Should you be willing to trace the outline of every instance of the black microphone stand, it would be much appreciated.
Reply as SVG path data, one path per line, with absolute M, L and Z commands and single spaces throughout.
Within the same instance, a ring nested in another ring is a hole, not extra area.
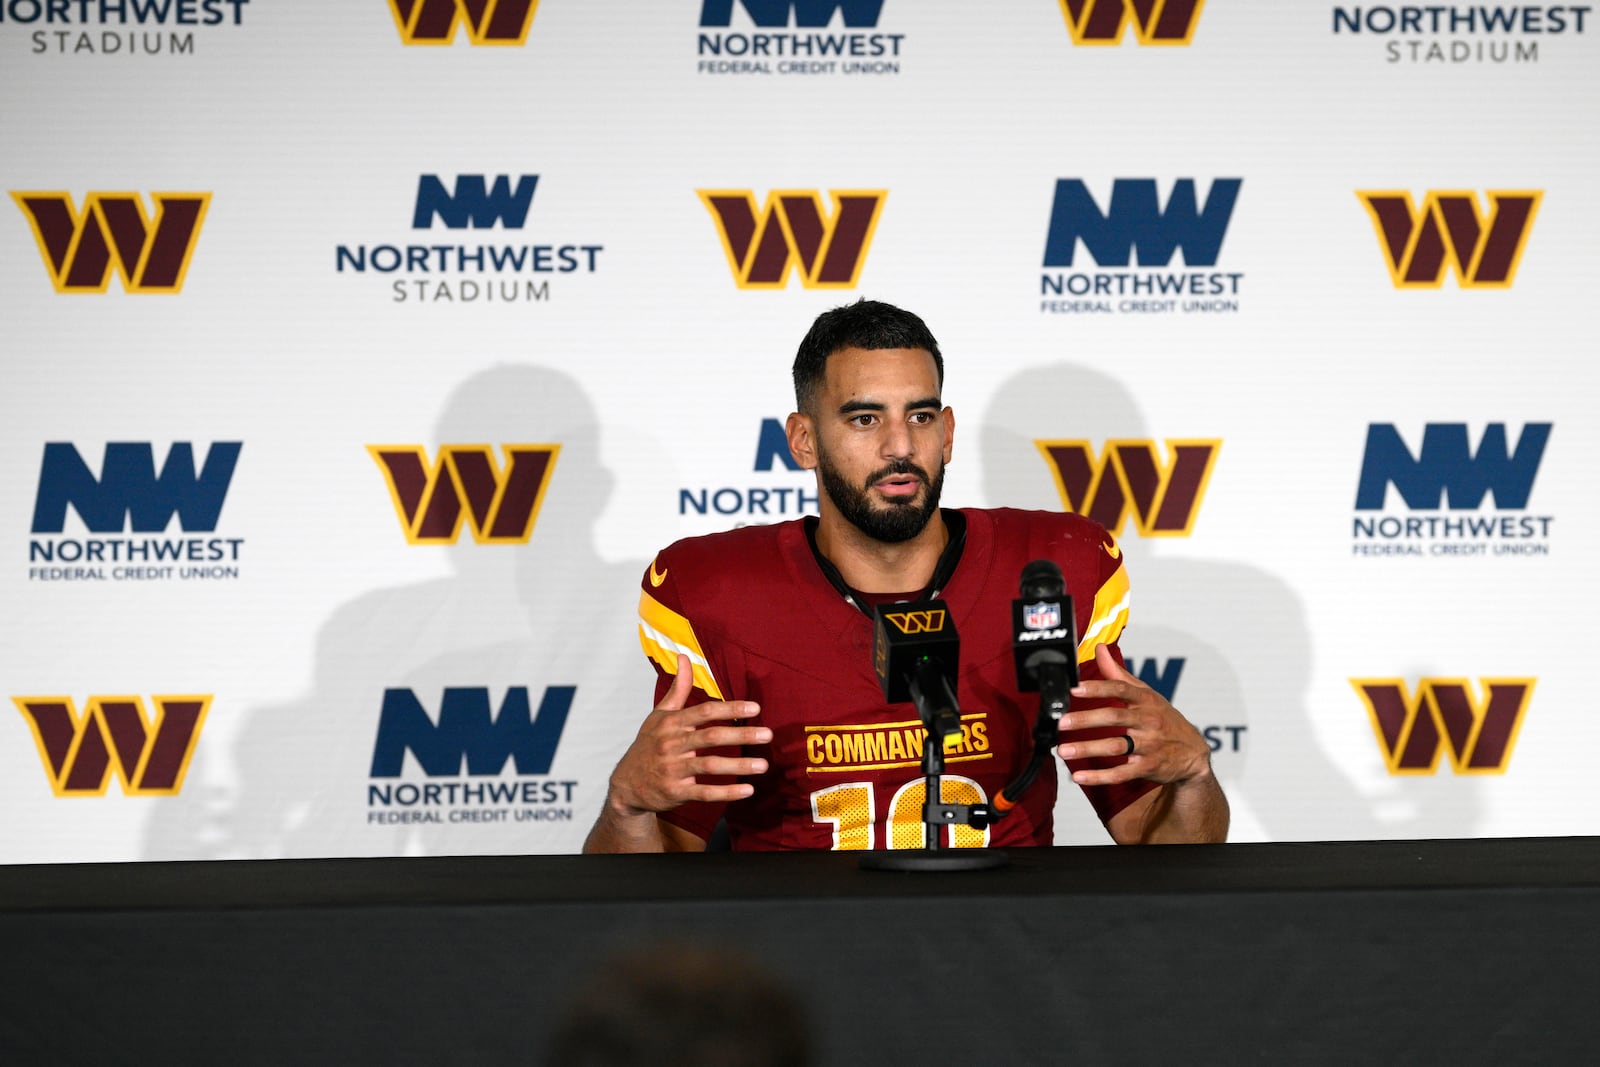
M 1002 789 L 997 797 L 991 823 L 1005 816 L 1014 806 L 1021 793 L 1031 786 L 1050 755 L 1055 745 L 1059 743 L 1059 720 L 1068 709 L 1070 701 L 1068 691 L 1074 680 L 1063 657 L 1054 654 L 1033 665 L 1040 678 L 1040 703 L 1033 734 L 1034 749 L 1029 762 L 1020 774 Z
M 912 871 L 949 871 L 991 869 L 1006 865 L 1010 859 L 1004 850 L 983 848 L 945 849 L 941 839 L 946 826 L 961 824 L 985 829 L 996 816 L 989 804 L 948 804 L 943 802 L 941 780 L 945 769 L 944 738 L 960 732 L 958 705 L 949 683 L 932 660 L 921 659 L 908 680 L 912 698 L 924 726 L 925 736 L 921 766 L 925 781 L 925 799 L 922 811 L 925 833 L 924 850 L 865 851 L 859 859 L 862 869 Z

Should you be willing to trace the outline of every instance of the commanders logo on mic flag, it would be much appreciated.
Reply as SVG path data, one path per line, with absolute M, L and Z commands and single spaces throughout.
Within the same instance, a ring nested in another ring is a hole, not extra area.
M 106 293 L 113 268 L 128 293 L 179 293 L 181 289 L 212 194 L 163 192 L 153 193 L 154 216 L 148 215 L 141 195 L 134 192 L 89 192 L 79 213 L 70 194 L 65 192 L 12 191 L 10 195 L 27 218 L 57 293 Z
M 208 695 L 152 696 L 158 714 L 152 723 L 139 696 L 91 696 L 81 717 L 70 696 L 13 697 L 13 702 L 30 726 L 52 788 L 56 796 L 104 796 L 113 770 L 128 796 L 166 796 L 179 794 L 212 698 Z
M 947 614 L 946 610 L 940 609 L 926 610 L 883 612 L 883 618 L 903 634 L 937 633 L 944 631 Z

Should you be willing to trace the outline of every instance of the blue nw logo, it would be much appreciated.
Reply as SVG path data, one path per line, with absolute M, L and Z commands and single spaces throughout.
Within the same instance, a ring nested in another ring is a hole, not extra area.
M 1146 659 L 1134 670 L 1132 660 L 1128 664 L 1131 672 L 1152 689 L 1159 693 L 1170 702 L 1175 700 L 1176 689 L 1186 661 L 1184 657 L 1170 657 L 1164 667 L 1154 658 Z
M 1127 267 L 1136 253 L 1139 267 L 1168 265 L 1175 251 L 1181 248 L 1187 267 L 1207 267 L 1215 265 L 1243 179 L 1215 178 L 1203 209 L 1198 204 L 1194 179 L 1177 179 L 1163 210 L 1154 179 L 1115 179 L 1108 208 L 1103 212 L 1081 179 L 1057 180 L 1044 258 L 1044 267 L 1072 267 L 1075 244 L 1079 240 L 1100 267 Z
M 576 691 L 574 686 L 549 686 L 545 691 L 536 716 L 531 714 L 527 687 L 509 688 L 496 716 L 492 712 L 489 691 L 484 688 L 444 688 L 437 724 L 410 689 L 385 689 L 371 768 L 371 777 L 399 777 L 408 749 L 428 776 L 461 775 L 463 760 L 470 776 L 499 775 L 509 758 L 520 775 L 539 775 L 548 773 Z
M 1355 505 L 1357 510 L 1382 510 L 1388 485 L 1392 483 L 1409 509 L 1439 509 L 1446 494 L 1451 511 L 1480 508 L 1486 494 L 1493 492 L 1497 510 L 1525 509 L 1553 425 L 1549 423 L 1526 423 L 1515 450 L 1510 450 L 1504 423 L 1487 424 L 1475 454 L 1464 423 L 1427 423 L 1419 455 L 1413 456 L 1393 424 L 1370 424 Z
M 738 0 L 749 18 L 759 28 L 787 28 L 792 14 L 795 26 L 801 28 L 827 28 L 836 10 L 842 12 L 844 26 L 855 28 L 876 27 L 883 0 Z M 735 0 L 703 0 L 700 22 L 701 27 L 729 27 Z
M 787 470 L 796 471 L 801 469 L 798 462 L 794 460 L 788 445 L 784 424 L 773 418 L 763 418 L 757 444 L 754 471 L 772 471 L 775 460 L 781 463 Z
M 215 530 L 242 444 L 238 442 L 217 442 L 210 446 L 203 468 L 196 474 L 193 448 L 189 442 L 174 442 L 158 475 L 150 442 L 115 442 L 106 444 L 100 478 L 95 477 L 73 443 L 51 442 L 45 445 L 32 523 L 33 534 L 63 533 L 68 506 L 75 509 L 89 532 L 108 534 L 123 533 L 126 524 L 133 533 L 161 533 L 176 513 L 185 532 L 207 532 Z
M 429 174 L 419 178 L 413 221 L 413 229 L 430 229 L 435 217 L 449 229 L 491 229 L 498 220 L 507 229 L 523 228 L 538 180 L 538 175 L 520 175 L 514 187 L 507 175 L 496 176 L 491 187 L 486 183 L 484 174 L 457 175 L 454 192 L 447 191 L 439 176 Z

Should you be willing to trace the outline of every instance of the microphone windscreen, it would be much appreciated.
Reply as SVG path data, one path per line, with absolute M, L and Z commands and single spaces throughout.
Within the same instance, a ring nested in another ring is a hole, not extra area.
M 1025 599 L 1041 600 L 1046 599 L 1057 599 L 1065 596 L 1065 584 L 1061 568 L 1054 562 L 1047 559 L 1040 559 L 1029 562 L 1023 569 L 1021 579 L 1021 596 Z

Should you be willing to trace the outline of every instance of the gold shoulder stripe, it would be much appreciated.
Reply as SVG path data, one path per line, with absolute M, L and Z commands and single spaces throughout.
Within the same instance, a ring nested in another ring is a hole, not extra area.
M 643 651 L 669 675 L 677 674 L 679 654 L 687 655 L 691 662 L 695 685 L 714 700 L 725 699 L 688 619 L 663 605 L 647 592 L 642 592 L 639 604 L 639 636 Z
M 1090 622 L 1078 646 L 1079 663 L 1093 662 L 1097 645 L 1116 643 L 1126 625 L 1129 613 L 1130 589 L 1126 568 L 1120 565 L 1096 592 Z

